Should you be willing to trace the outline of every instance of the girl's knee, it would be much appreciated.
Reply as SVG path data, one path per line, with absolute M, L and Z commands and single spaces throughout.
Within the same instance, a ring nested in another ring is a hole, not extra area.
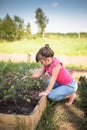
M 55 97 L 54 93 L 50 92 L 48 95 L 48 99 L 51 101 L 55 101 Z
M 48 99 L 51 101 L 59 101 L 64 99 L 66 97 L 61 95 L 56 95 L 49 93 L 48 95 Z
M 55 101 L 55 98 L 50 95 L 48 95 L 48 100 L 53 101 Z

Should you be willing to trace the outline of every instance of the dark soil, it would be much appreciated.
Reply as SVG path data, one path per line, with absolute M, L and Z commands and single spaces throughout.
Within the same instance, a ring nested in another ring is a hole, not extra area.
M 13 114 L 17 115 L 15 114 L 29 115 L 38 103 L 40 99 L 39 95 L 38 97 L 39 92 L 43 90 L 43 88 L 38 89 L 40 88 L 33 88 L 31 89 L 30 89 L 28 93 L 30 101 L 30 102 L 25 101 L 24 99 L 18 98 L 16 103 L 14 103 L 16 102 L 11 99 L 7 100 L 8 101 L 0 100 L 0 113 L 9 114 Z

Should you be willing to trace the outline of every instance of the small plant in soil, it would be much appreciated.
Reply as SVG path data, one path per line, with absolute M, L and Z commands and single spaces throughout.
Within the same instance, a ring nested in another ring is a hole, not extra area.
M 29 114 L 38 102 L 40 98 L 38 95 L 38 93 L 44 89 L 42 86 L 42 79 L 32 79 L 31 76 L 31 70 L 30 66 L 24 65 L 24 66 L 22 65 L 18 66 L 18 64 L 14 66 L 13 63 L 6 63 L 8 64 L 4 64 L 4 66 L 1 66 L 0 77 L 0 113 L 17 114 L 25 114 L 23 115 Z M 26 75 L 27 78 L 22 78 Z

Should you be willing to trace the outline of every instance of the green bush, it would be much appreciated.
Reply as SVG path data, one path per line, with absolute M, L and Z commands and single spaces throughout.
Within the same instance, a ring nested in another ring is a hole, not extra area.
M 14 101 L 15 105 L 17 105 L 17 99 L 19 98 L 25 100 L 26 102 L 30 102 L 31 101 L 28 94 L 30 88 L 31 89 L 37 87 L 39 90 L 40 88 L 42 83 L 42 79 L 37 79 L 39 80 L 33 79 L 31 77 L 31 73 L 32 75 L 31 68 L 32 70 L 36 67 L 38 67 L 37 64 L 33 63 L 32 64 L 20 63 L 14 63 L 10 62 L 6 63 L 2 62 L 0 64 L 0 100 L 6 101 L 10 99 Z M 22 78 L 24 77 L 26 76 L 26 78 Z
M 85 106 L 83 107 L 87 106 L 87 80 L 85 76 L 81 76 L 79 79 L 79 95 L 81 100 L 82 106 Z

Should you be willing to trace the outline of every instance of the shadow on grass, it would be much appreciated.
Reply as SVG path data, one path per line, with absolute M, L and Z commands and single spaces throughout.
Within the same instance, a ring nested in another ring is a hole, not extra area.
M 48 104 L 46 109 L 36 129 L 37 130 L 87 130 L 87 118 L 84 117 L 84 111 L 82 111 L 80 104 L 80 103 L 77 99 L 72 106 L 68 107 L 65 106 L 65 102 L 66 100 L 58 102 L 49 102 L 48 100 Z
M 81 111 L 79 107 L 77 107 L 77 103 L 76 102 L 78 101 L 76 101 L 73 106 L 69 107 L 67 107 L 65 108 L 65 112 L 67 116 L 67 121 L 70 125 L 71 123 L 72 128 L 75 130 L 87 130 L 87 127 L 85 123 L 84 112 Z M 62 129 L 61 128 L 61 130 L 62 130 Z M 71 128 L 71 130 L 72 130 L 72 129 Z
M 47 108 L 46 108 L 45 112 L 44 112 L 42 117 L 36 129 L 37 130 L 87 130 L 87 126 L 85 120 L 84 115 L 81 115 L 83 114 L 79 112 L 82 112 L 78 109 L 81 109 L 77 106 L 78 102 L 79 101 L 75 101 L 74 105 L 71 107 L 67 107 L 63 104 L 65 104 L 64 101 L 60 101 L 62 102 L 57 103 L 59 102 L 52 103 L 54 102 L 48 102 Z M 56 106 L 58 110 L 57 111 L 55 110 Z M 63 111 L 61 114 L 60 111 L 61 111 L 63 110 Z

